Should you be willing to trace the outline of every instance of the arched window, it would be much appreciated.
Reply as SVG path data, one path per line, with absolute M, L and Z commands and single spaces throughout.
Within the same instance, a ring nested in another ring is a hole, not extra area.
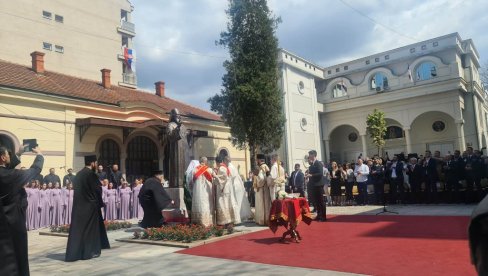
M 346 86 L 342 83 L 339 83 L 335 85 L 333 89 L 333 98 L 338 98 L 343 97 L 347 95 L 347 90 Z
M 103 140 L 100 146 L 99 159 L 99 164 L 103 165 L 104 167 L 115 164 L 120 165 L 120 150 L 118 145 L 114 140 L 110 139 L 106 139 L 104 140 Z
M 416 73 L 416 80 L 420 81 L 423 80 L 428 80 L 433 78 L 437 76 L 437 71 L 436 67 L 434 63 L 429 61 L 430 62 L 424 62 L 420 64 L 417 68 Z
M 401 127 L 395 126 L 388 126 L 385 135 L 384 139 L 393 139 L 402 138 L 404 137 L 403 130 Z
M 128 143 L 127 149 L 126 170 L 127 178 L 131 180 L 135 177 L 143 176 L 150 177 L 152 171 L 159 169 L 159 164 L 158 149 L 156 144 L 152 140 L 147 137 L 143 136 L 137 136 Z
M 380 91 L 384 90 L 388 88 L 388 80 L 386 76 L 383 73 L 379 72 L 377 73 L 375 73 L 371 79 L 371 89 L 373 90 Z

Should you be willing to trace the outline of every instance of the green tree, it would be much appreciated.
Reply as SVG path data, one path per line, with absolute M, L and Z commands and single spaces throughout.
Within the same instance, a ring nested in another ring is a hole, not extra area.
M 208 100 L 212 110 L 218 113 L 226 124 L 230 126 L 233 145 L 241 149 L 249 147 L 251 154 L 251 164 L 258 149 L 266 153 L 279 148 L 283 138 L 285 118 L 282 107 L 282 96 L 278 84 L 279 77 L 277 68 L 278 48 L 278 41 L 275 34 L 280 19 L 273 16 L 267 5 L 266 0 L 230 0 L 227 12 L 229 21 L 227 25 L 227 30 L 221 33 L 220 40 L 215 43 L 228 49 L 231 58 L 225 61 L 223 65 L 226 71 L 222 78 L 223 89 L 220 94 L 216 94 Z
M 378 155 L 380 155 L 380 150 L 385 144 L 385 135 L 387 130 L 385 116 L 384 112 L 374 109 L 373 113 L 368 114 L 366 124 L 367 122 L 367 130 L 373 140 L 373 144 L 377 147 L 378 151 Z

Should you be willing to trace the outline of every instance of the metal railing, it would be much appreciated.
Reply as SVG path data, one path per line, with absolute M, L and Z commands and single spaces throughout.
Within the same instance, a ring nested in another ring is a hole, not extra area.
M 121 29 L 134 33 L 135 33 L 135 25 L 134 23 L 123 20 L 121 20 Z
M 135 74 L 133 73 L 123 73 L 123 83 L 129 84 L 132 85 L 137 85 L 137 78 Z

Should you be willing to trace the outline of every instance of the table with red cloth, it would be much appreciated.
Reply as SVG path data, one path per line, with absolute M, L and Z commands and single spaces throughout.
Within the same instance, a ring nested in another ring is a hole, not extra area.
M 298 198 L 286 198 L 281 200 L 277 199 L 273 201 L 269 217 L 269 227 L 274 234 L 277 230 L 279 226 L 284 226 L 287 230 L 283 235 L 280 241 L 284 241 L 285 237 L 289 235 L 294 238 L 297 243 L 301 238 L 296 228 L 301 221 L 303 221 L 310 226 L 312 219 L 308 203 L 305 198 L 300 197 Z

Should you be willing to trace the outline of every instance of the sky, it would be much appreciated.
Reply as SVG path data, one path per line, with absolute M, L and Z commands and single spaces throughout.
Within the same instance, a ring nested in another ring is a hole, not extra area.
M 481 57 L 482 64 L 488 64 L 488 38 L 485 34 L 488 27 L 488 1 L 483 0 L 277 0 L 268 0 L 268 4 L 274 15 L 281 17 L 282 21 L 276 32 L 280 48 L 283 48 L 323 67 L 329 66 L 455 32 L 459 33 L 462 39 L 472 39 Z M 143 89 L 153 91 L 155 81 L 166 81 L 166 96 L 209 111 L 208 98 L 222 91 L 221 80 L 224 73 L 222 65 L 228 56 L 227 50 L 215 43 L 219 38 L 221 32 L 226 30 L 228 19 L 225 11 L 229 5 L 227 0 L 130 0 L 134 7 L 132 19 L 136 26 L 136 35 L 134 45 L 137 55 L 137 67 L 138 86 Z

